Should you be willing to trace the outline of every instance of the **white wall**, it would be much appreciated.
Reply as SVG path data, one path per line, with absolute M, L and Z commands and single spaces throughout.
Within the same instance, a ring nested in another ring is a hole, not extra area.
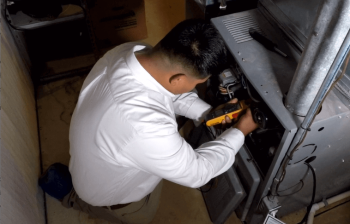
M 35 103 L 34 88 L 25 65 L 16 47 L 9 30 L 5 25 L 2 17 L 1 20 L 1 224 L 41 224 L 45 223 L 43 194 L 37 183 L 40 175 L 40 160 Z

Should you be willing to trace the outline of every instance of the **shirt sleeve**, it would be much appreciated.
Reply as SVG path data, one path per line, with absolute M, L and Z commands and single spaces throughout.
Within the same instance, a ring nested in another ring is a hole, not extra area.
M 244 136 L 240 130 L 231 128 L 227 130 L 215 140 L 206 143 L 194 150 L 177 132 L 171 135 L 145 138 L 140 137 L 130 143 L 125 151 L 127 157 L 140 169 L 146 172 L 151 173 L 160 177 L 179 184 L 190 187 L 195 188 L 202 186 L 207 183 L 210 179 L 219 175 L 226 171 L 233 165 L 235 156 L 244 142 Z
M 204 119 L 205 115 L 210 111 L 212 107 L 208 104 L 199 98 L 197 94 L 194 92 L 190 92 L 184 94 L 176 95 L 173 101 L 174 109 L 175 113 L 179 115 L 184 116 L 190 119 L 194 120 L 195 124 L 197 124 L 201 123 Z

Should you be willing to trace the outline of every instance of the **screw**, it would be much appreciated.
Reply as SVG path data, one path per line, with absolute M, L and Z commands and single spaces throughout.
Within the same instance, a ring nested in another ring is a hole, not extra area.
M 328 148 L 331 148 L 331 145 L 328 145 Z
M 240 51 L 239 53 L 238 51 L 238 55 L 241 55 Z
M 244 57 L 243 59 L 242 57 L 242 61 L 245 61 Z
M 343 158 L 342 161 L 343 162 L 345 162 Z
M 339 116 L 337 117 L 341 118 L 343 117 Z

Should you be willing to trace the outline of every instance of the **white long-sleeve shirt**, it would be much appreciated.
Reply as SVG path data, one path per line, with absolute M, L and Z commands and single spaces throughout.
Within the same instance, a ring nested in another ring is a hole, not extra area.
M 154 190 L 162 178 L 186 186 L 195 188 L 204 185 L 212 178 L 226 171 L 234 163 L 234 157 L 244 142 L 244 135 L 237 129 L 229 129 L 214 141 L 206 143 L 195 150 L 181 137 L 177 130 L 175 114 L 182 115 L 199 122 L 211 107 L 192 93 L 174 95 L 168 91 L 153 78 L 142 66 L 133 53 L 147 47 L 133 43 L 126 43 L 111 50 L 97 62 L 86 79 L 82 87 L 77 105 L 73 114 L 70 127 L 70 169 L 74 187 L 78 195 L 89 204 L 96 206 L 107 206 L 138 201 Z

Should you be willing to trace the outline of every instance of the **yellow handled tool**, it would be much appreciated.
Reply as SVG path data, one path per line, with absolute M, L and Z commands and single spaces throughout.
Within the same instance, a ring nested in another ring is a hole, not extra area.
M 235 104 L 229 104 L 225 105 L 225 107 L 221 109 L 213 111 L 206 115 L 205 120 L 207 126 L 213 126 L 219 124 L 223 123 L 222 122 L 225 118 L 227 115 L 230 119 L 234 119 L 238 117 L 239 113 L 243 110 L 247 108 L 247 106 L 244 101 L 241 101 Z

